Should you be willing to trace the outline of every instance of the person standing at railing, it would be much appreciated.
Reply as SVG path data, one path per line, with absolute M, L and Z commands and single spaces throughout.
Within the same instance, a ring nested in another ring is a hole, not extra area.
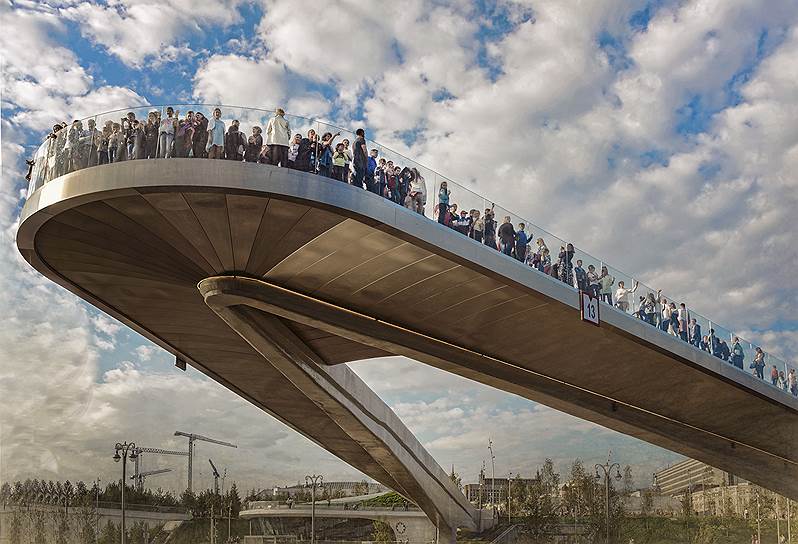
M 194 158 L 206 158 L 206 146 L 208 139 L 208 131 L 207 133 L 208 119 L 199 111 L 194 114 L 194 130 L 192 138 L 192 154 Z
M 461 210 L 459 216 L 454 218 L 454 229 L 462 234 L 467 236 L 471 228 L 472 222 L 472 218 L 465 209 Z
M 616 307 L 627 313 L 630 305 L 629 299 L 629 295 L 635 293 L 639 285 L 639 284 L 636 280 L 632 289 L 626 289 L 624 281 L 618 281 L 618 287 L 615 293 Z
M 171 107 L 167 107 L 166 112 L 166 117 L 161 119 L 159 127 L 159 147 L 158 158 L 171 158 L 176 125 L 175 110 Z
M 733 341 L 730 357 L 730 362 L 736 367 L 743 370 L 743 365 L 745 357 L 745 354 L 738 337 L 734 336 Z
M 139 159 L 146 159 L 145 133 L 143 124 L 137 119 L 132 122 L 131 137 L 133 143 L 132 148 L 132 158 Z
M 285 111 L 281 108 L 277 108 L 274 115 L 269 121 L 266 128 L 266 145 L 268 145 L 270 150 L 270 165 L 277 166 L 288 167 L 288 150 L 291 138 L 291 132 L 289 123 L 285 118 Z
M 80 136 L 82 129 L 82 122 L 74 119 L 67 132 L 66 145 L 65 143 L 66 168 L 64 173 L 68 173 L 76 170 L 79 162 L 78 154 L 79 154 L 78 148 Z
M 494 211 L 495 204 L 493 202 L 490 208 L 485 208 L 484 223 L 484 228 L 483 243 L 488 246 L 494 249 L 498 249 L 496 239 L 496 234 L 497 224 Z
M 120 134 L 120 127 L 119 123 L 111 123 L 111 133 L 109 137 L 109 161 L 112 163 L 118 162 L 117 161 L 116 157 L 119 144 Z
M 239 129 L 239 120 L 233 120 L 225 135 L 224 141 L 225 155 L 225 159 L 241 162 L 243 159 L 246 142 L 243 134 Z
M 764 379 L 765 358 L 763 350 L 758 346 L 755 350 L 755 355 L 754 360 L 749 367 L 754 371 L 754 375 L 760 379 Z
M 778 386 L 779 380 L 779 373 L 778 369 L 776 365 L 772 365 L 771 372 L 770 371 L 771 382 L 773 386 Z
M 689 337 L 688 328 L 689 318 L 689 314 L 684 303 L 680 303 L 680 305 L 677 314 L 679 333 L 680 338 L 687 343 Z
M 316 158 L 315 153 L 317 145 L 317 135 L 315 129 L 309 129 L 306 137 L 301 139 L 297 152 L 297 156 L 295 161 L 296 169 L 305 172 L 312 172 L 315 167 L 315 162 Z
M 376 148 L 370 150 L 367 160 L 365 175 L 365 180 L 366 190 L 379 195 L 378 185 L 375 179 L 375 175 L 377 168 L 377 160 L 379 152 Z
M 789 390 L 794 396 L 798 396 L 798 376 L 796 376 L 796 372 L 794 368 L 791 368 L 788 373 L 787 378 L 787 385 Z
M 124 154 L 125 160 L 132 160 L 137 158 L 134 149 L 135 140 L 134 131 L 134 124 L 136 120 L 135 113 L 133 112 L 128 112 L 126 116 L 121 119 L 121 129 L 124 136 L 125 144 L 125 152 Z
M 643 299 L 639 310 L 641 318 L 649 324 L 654 326 L 656 321 L 657 306 L 654 293 L 649 292 Z
M 325 177 L 329 177 L 344 181 L 343 168 L 347 158 L 343 152 L 343 144 L 339 144 L 333 148 L 333 143 L 335 139 L 340 133 L 333 134 L 327 131 L 322 137 L 318 149 L 318 175 Z M 341 169 L 337 174 L 333 173 L 335 152 L 339 147 L 342 151 L 339 160 Z
M 159 127 L 156 111 L 150 111 L 147 116 L 147 120 L 144 126 L 145 138 L 145 146 L 146 158 L 151 159 L 157 158 Z M 188 115 L 192 115 L 190 111 Z
M 406 185 L 407 189 L 404 205 L 419 214 L 424 216 L 424 207 L 426 203 L 426 184 L 424 178 L 416 168 L 412 168 L 404 167 L 401 172 L 400 177 Z
M 365 133 L 364 129 L 360 128 L 356 132 L 356 138 L 354 144 L 352 163 L 354 167 L 353 185 L 359 188 L 369 189 L 370 185 L 367 180 L 368 161 L 369 155 L 365 138 Z
M 512 225 L 510 216 L 505 216 L 504 220 L 498 231 L 498 235 L 501 252 L 508 256 L 512 256 L 513 246 L 514 248 L 515 230 Z
M 207 128 L 208 140 L 206 144 L 206 149 L 209 159 L 224 159 L 224 146 L 225 124 L 221 117 L 222 111 L 218 107 L 214 109 L 212 118 L 209 122 Z
M 560 281 L 568 285 L 573 286 L 574 282 L 573 275 L 573 257 L 575 252 L 574 247 L 571 243 L 567 243 L 565 247 L 561 247 L 560 253 L 558 257 L 558 272 Z
M 188 111 L 185 118 L 182 120 L 178 120 L 177 127 L 175 134 L 174 144 L 174 156 L 178 158 L 187 158 L 191 151 L 195 127 L 194 124 L 194 116 L 192 111 Z
M 700 348 L 701 338 L 701 326 L 697 322 L 695 318 L 691 318 L 688 328 L 688 341 L 693 345 Z
M 344 152 L 347 158 L 344 168 L 344 181 L 349 184 L 350 178 L 351 170 L 350 166 L 353 160 L 353 156 L 351 151 L 349 147 L 350 143 L 349 139 L 344 138 L 342 142 L 344 146 Z
M 378 162 L 377 167 L 375 171 L 374 176 L 375 189 L 378 194 L 384 198 L 387 198 L 386 185 L 386 161 L 384 157 L 380 157 Z
M 438 213 L 437 222 L 440 224 L 445 224 L 446 214 L 449 208 L 450 189 L 449 191 L 447 181 L 442 181 L 440 185 L 438 196 Z
M 296 160 L 299 148 L 302 138 L 301 134 L 297 133 L 292 140 L 289 146 L 288 155 L 288 168 L 292 169 L 296 169 Z
M 345 176 L 345 166 L 347 158 L 344 149 L 343 143 L 338 143 L 335 148 L 335 151 L 332 156 L 332 178 L 346 183 Z M 321 164 L 327 161 L 320 161 L 320 169 L 324 168 Z
M 588 292 L 594 297 L 598 298 L 601 289 L 600 284 L 600 279 L 598 274 L 595 269 L 595 266 L 591 264 L 588 268 L 586 276 L 588 288 Z
M 484 218 L 482 218 L 479 210 L 474 209 L 472 212 L 472 228 L 470 233 L 470 237 L 480 243 L 482 243 L 484 235 Z
M 574 269 L 574 277 L 576 284 L 577 289 L 584 292 L 588 292 L 587 274 L 583 267 L 583 262 L 580 258 L 576 262 L 576 266 Z
M 109 164 L 109 139 L 111 135 L 112 128 L 112 124 L 109 120 L 102 128 L 99 138 L 98 149 L 98 165 Z
M 87 123 L 88 127 L 86 133 L 87 157 L 87 161 L 86 166 L 94 166 L 98 164 L 99 160 L 99 148 L 101 132 L 97 128 L 95 119 L 89 119 Z
M 257 162 L 261 150 L 263 146 L 263 140 L 261 134 L 261 127 L 257 126 L 252 126 L 252 134 L 248 137 L 245 155 L 245 162 Z M 296 136 L 301 140 L 301 134 Z
M 600 277 L 600 300 L 612 306 L 613 305 L 612 292 L 612 287 L 615 282 L 614 276 L 610 275 L 606 266 L 602 266 Z
M 525 224 L 521 222 L 518 225 L 518 229 L 515 235 L 515 258 L 521 262 L 525 262 L 527 257 L 529 238 L 525 231 Z

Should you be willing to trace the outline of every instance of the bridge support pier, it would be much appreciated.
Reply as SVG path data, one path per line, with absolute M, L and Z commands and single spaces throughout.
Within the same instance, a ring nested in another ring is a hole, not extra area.
M 241 296 L 226 294 L 223 288 L 235 278 L 215 277 L 201 281 L 199 287 L 207 305 L 309 399 L 324 411 L 330 419 L 352 438 L 352 447 L 363 448 L 379 468 L 372 476 L 417 504 L 438 528 L 438 542 L 454 543 L 457 526 L 476 530 L 479 513 L 453 484 L 447 475 L 389 407 L 346 365 L 328 365 L 290 328 L 290 322 L 250 305 Z

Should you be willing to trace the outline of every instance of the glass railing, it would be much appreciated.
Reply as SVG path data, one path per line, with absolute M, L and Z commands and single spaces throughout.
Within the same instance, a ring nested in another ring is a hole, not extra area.
M 609 306 L 646 322 L 663 334 L 676 337 L 727 362 L 731 367 L 750 374 L 788 394 L 798 396 L 798 367 L 763 351 L 759 354 L 755 345 L 668 296 L 626 274 L 471 190 L 390 149 L 366 139 L 368 153 L 376 152 L 375 164 L 367 170 L 361 187 L 418 212 L 506 255 L 537 273 L 547 275 L 572 287 L 594 292 Z M 287 153 L 271 153 L 266 143 L 269 120 L 275 115 L 274 110 L 197 104 L 183 104 L 171 106 L 150 106 L 117 110 L 80 120 L 53 131 L 36 151 L 30 173 L 28 196 L 52 179 L 84 168 L 127 160 L 167 157 L 206 158 L 210 156 L 240 161 L 281 163 L 285 166 L 354 184 L 359 179 L 353 164 L 356 134 L 350 130 L 320 121 L 286 114 L 291 136 Z M 221 147 L 211 147 L 207 130 L 217 106 L 226 130 L 237 119 L 240 134 L 230 133 L 216 141 Z

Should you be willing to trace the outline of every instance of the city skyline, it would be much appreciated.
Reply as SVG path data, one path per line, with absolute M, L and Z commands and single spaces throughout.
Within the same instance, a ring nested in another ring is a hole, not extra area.
M 791 313 L 797 297 L 785 262 L 798 262 L 790 234 L 795 203 L 796 134 L 788 119 L 794 119 L 797 78 L 789 61 L 798 51 L 798 7 L 779 1 L 766 14 L 747 2 L 605 2 L 578 9 L 541 2 L 500 5 L 493 10 L 416 4 L 402 13 L 376 13 L 366 6 L 331 4 L 330 13 L 350 16 L 355 34 L 316 35 L 306 7 L 277 3 L 198 2 L 190 14 L 167 2 L 173 26 L 147 26 L 140 10 L 70 2 L 4 5 L 2 17 L 21 30 L 14 41 L 6 35 L 3 106 L 2 308 L 10 320 L 0 335 L 1 383 L 4 406 L 0 460 L 3 480 L 40 471 L 56 475 L 117 473 L 111 459 L 113 442 L 128 439 L 151 447 L 185 448 L 172 434 L 177 428 L 239 443 L 240 452 L 200 445 L 198 481 L 208 481 L 207 455 L 252 482 L 294 472 L 302 479 L 307 466 L 348 480 L 359 473 L 196 371 L 179 372 L 168 354 L 34 273 L 18 255 L 12 243 L 24 188 L 24 161 L 53 122 L 126 106 L 192 100 L 266 107 L 282 105 L 291 113 L 320 116 L 353 129 L 363 124 L 375 139 L 461 182 L 475 181 L 479 192 L 536 220 L 538 224 L 672 294 L 792 362 L 798 342 L 798 325 Z M 392 357 L 350 365 L 394 410 L 444 468 L 454 464 L 463 477 L 476 473 L 487 455 L 488 434 L 496 441 L 504 473 L 530 470 L 551 456 L 559 465 L 581 456 L 588 466 L 612 449 L 618 460 L 644 474 L 682 457 L 540 405 L 401 358 Z M 625 236 L 640 231 L 646 240 L 626 250 Z M 325 40 L 333 40 L 345 53 L 327 55 Z M 177 470 L 150 483 L 180 482 Z M 488 149 L 494 161 L 473 151 Z

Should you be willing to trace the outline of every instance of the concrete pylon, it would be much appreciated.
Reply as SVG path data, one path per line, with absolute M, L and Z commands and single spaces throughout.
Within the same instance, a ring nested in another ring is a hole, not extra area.
M 383 482 L 417 504 L 437 527 L 439 542 L 455 542 L 457 528 L 462 527 L 474 530 L 478 529 L 479 512 L 464 497 L 441 468 L 390 408 L 346 365 L 329 366 L 279 317 L 241 303 L 240 298 L 226 295 L 219 287 L 221 278 L 210 278 L 200 283 L 199 287 L 209 307 L 309 399 L 318 406 L 352 439 L 350 447 L 363 448 L 392 479 Z

